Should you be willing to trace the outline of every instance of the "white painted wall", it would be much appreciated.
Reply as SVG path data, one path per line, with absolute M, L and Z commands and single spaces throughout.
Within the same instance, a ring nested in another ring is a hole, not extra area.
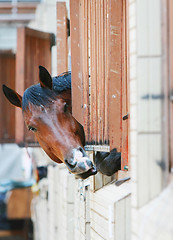
M 129 0 L 129 23 L 130 29 L 129 33 L 130 59 L 130 142 L 130 156 L 132 184 L 132 195 L 131 206 L 132 220 L 131 239 L 134 240 L 172 239 L 173 235 L 170 227 L 169 222 L 173 222 L 171 193 L 172 189 L 172 183 L 167 189 L 163 190 L 163 179 L 165 174 L 158 165 L 162 161 L 167 161 L 163 157 L 163 124 L 162 107 L 163 103 L 162 96 L 162 85 L 164 82 L 162 75 L 162 1 L 152 0 Z
M 161 42 L 161 10 L 160 1 L 138 1 L 130 0 L 130 12 L 129 16 L 130 28 L 130 85 L 131 89 L 130 94 L 130 109 L 131 115 L 130 138 L 131 142 L 130 151 L 132 167 L 133 192 L 132 201 L 133 206 L 140 207 L 145 204 L 151 199 L 159 194 L 162 188 L 162 172 L 158 162 L 162 162 L 162 90 L 161 88 L 162 84 L 161 79 L 162 75 L 161 66 L 162 55 Z M 155 13 L 153 18 L 153 12 Z
M 10 26 L 5 24 L 1 24 L 0 29 L 0 50 L 7 50 L 12 49 L 15 53 L 16 51 L 16 45 L 17 33 L 16 26 L 12 25 Z
M 115 184 L 109 184 L 101 189 L 95 192 L 90 192 L 90 205 L 91 239 L 95 240 L 99 239 L 103 239 L 130 240 L 130 229 L 131 225 L 130 216 L 131 218 L 130 211 L 130 194 L 131 192 L 130 183 L 125 183 L 118 187 L 115 186 Z

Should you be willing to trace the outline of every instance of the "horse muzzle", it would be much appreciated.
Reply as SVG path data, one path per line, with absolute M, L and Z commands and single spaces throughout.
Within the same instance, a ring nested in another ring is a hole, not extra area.
M 79 177 L 84 178 L 81 176 L 80 175 L 88 172 L 88 174 L 84 174 L 88 177 L 97 173 L 96 167 L 94 166 L 92 162 L 88 157 L 82 147 L 77 148 L 79 149 L 73 149 L 73 153 L 71 158 L 65 160 L 65 163 L 69 170 L 71 172 L 75 174 L 79 175 Z

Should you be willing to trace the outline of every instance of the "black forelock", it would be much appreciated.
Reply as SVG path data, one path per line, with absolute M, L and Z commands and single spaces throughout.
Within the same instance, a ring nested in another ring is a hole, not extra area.
M 71 89 L 71 74 L 72 73 L 68 72 L 52 78 L 53 84 L 53 90 L 47 89 L 48 88 L 43 88 L 39 85 L 41 84 L 33 85 L 25 90 L 22 100 L 22 110 L 24 111 L 27 107 L 29 103 L 39 106 L 42 105 L 44 106 L 53 100 L 55 100 L 56 96 L 60 94 L 60 93 L 69 89 Z

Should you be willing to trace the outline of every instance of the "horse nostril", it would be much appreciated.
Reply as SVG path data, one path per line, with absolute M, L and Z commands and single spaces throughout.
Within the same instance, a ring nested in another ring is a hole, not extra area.
M 79 147 L 78 150 L 83 153 L 83 151 L 82 147 Z
M 70 161 L 70 163 L 66 160 L 65 159 L 65 163 L 70 170 L 74 169 L 76 167 L 77 163 L 77 162 Z
M 83 157 L 86 157 L 87 156 L 86 153 L 82 147 L 79 147 L 77 150 L 81 152 L 83 155 Z

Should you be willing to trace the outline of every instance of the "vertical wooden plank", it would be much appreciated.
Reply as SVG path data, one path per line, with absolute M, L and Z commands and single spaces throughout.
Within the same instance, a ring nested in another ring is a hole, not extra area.
M 88 44 L 89 38 L 88 34 L 89 26 L 89 14 L 88 10 L 90 6 L 90 1 L 84 1 L 84 42 L 84 61 L 82 61 L 83 63 L 84 69 L 83 74 L 83 108 L 84 124 L 84 128 L 86 136 L 86 140 L 88 141 L 90 134 L 90 111 L 89 90 L 89 56 L 88 52 L 89 48 L 89 42 Z
M 9 117 L 8 118 L 6 124 L 7 124 L 8 138 L 10 138 L 10 142 L 14 142 L 15 136 L 15 123 L 14 125 L 15 117 L 15 110 L 14 106 L 10 106 L 10 110 L 8 107 L 7 109 L 7 101 L 6 103 L 4 102 L 3 104 L 7 111 L 5 115 Z M 8 57 L 6 69 L 6 74 L 9 79 L 7 81 L 9 82 L 9 86 L 13 89 L 15 89 L 15 81 L 16 83 L 15 74 L 15 68 L 16 58 L 14 54 L 12 54 L 9 59 L 9 57 Z M 4 115 L 1 116 L 4 118 Z M 10 68 L 10 72 L 9 70 Z
M 83 109 L 81 109 L 83 116 L 83 124 L 85 133 L 86 141 L 88 141 L 90 133 L 90 129 L 89 114 L 90 116 L 89 107 L 89 64 L 88 47 L 89 49 L 88 42 L 88 27 L 89 29 L 88 23 L 89 19 L 88 21 L 88 1 L 80 0 L 79 9 L 79 16 L 80 22 L 79 26 L 80 36 L 80 47 L 81 45 L 80 54 L 81 62 L 80 62 L 82 81 L 82 103 Z
M 99 12 L 100 6 L 100 1 L 96 1 L 96 44 L 97 54 L 96 58 L 97 70 L 97 74 L 96 78 L 97 84 L 97 89 L 96 93 L 97 99 L 97 125 L 96 140 L 96 144 L 99 144 L 100 126 L 100 111 L 101 111 L 100 107 L 100 102 L 101 98 L 100 93 L 101 88 L 100 83 L 100 37 L 101 39 L 100 32 L 100 10 Z
M 105 117 L 105 100 L 104 102 L 105 86 L 104 81 L 105 77 L 105 73 L 104 69 L 105 61 L 104 50 L 105 46 L 104 41 L 104 0 L 101 1 L 100 16 L 100 36 L 101 34 L 100 43 L 100 51 L 101 67 L 100 65 L 101 71 L 101 80 L 100 78 L 101 84 L 101 98 L 100 102 L 101 106 L 101 115 L 100 124 L 101 128 L 100 137 L 100 144 L 104 144 L 104 135 Z
M 0 96 L 0 143 L 5 143 L 14 142 L 15 138 L 15 107 L 10 104 L 5 97 L 3 93 Z M 4 84 L 13 89 L 15 89 L 15 54 L 12 53 L 8 51 L 2 52 L 0 52 L 0 85 Z
M 57 51 L 57 73 L 58 75 L 64 72 L 68 71 L 68 53 L 67 34 L 67 15 L 66 2 L 57 2 L 57 6 L 56 4 L 57 10 L 57 35 L 56 39 Z
M 103 1 L 97 1 L 96 4 L 96 13 L 97 37 L 97 81 L 97 88 L 98 114 L 98 120 L 97 124 L 98 124 L 97 130 L 98 128 L 97 137 L 97 143 L 101 145 L 102 145 L 103 141 L 103 132 L 104 116 L 103 111 L 104 113 L 104 107 L 105 107 L 103 95 L 104 91 L 104 82 L 103 84 L 104 77 L 103 65 L 104 67 L 103 49 L 104 49 L 103 42 Z
M 121 109 L 122 105 L 121 106 L 122 86 L 122 1 L 120 0 L 116 1 L 110 0 L 109 9 L 109 54 L 109 58 L 108 62 L 109 66 L 108 89 L 108 102 L 109 134 L 109 139 L 110 149 L 115 148 L 115 146 L 119 152 L 122 148 L 121 145 L 121 139 L 122 123 L 121 119 L 122 113 Z
M 129 117 L 129 113 L 128 89 L 128 80 L 129 82 L 128 75 L 128 69 L 127 62 L 128 58 L 127 53 L 127 42 L 128 44 L 127 23 L 127 5 L 126 1 L 123 1 L 123 11 L 122 30 L 122 42 L 123 40 L 122 49 L 122 120 L 121 118 L 122 124 L 122 144 L 121 163 L 121 168 L 123 171 L 125 167 L 128 166 L 128 131 Z
M 80 66 L 81 61 L 80 60 L 80 41 L 79 22 L 79 0 L 71 0 L 70 3 L 70 22 L 71 42 L 71 60 L 72 80 L 72 113 L 75 118 L 82 124 L 83 124 L 83 118 L 81 108 L 82 110 L 82 78 Z
M 121 200 L 115 203 L 115 224 L 116 222 L 115 227 L 115 239 L 122 240 L 126 239 L 125 235 L 126 231 L 125 226 L 126 219 L 125 218 L 125 205 L 126 201 L 125 199 L 121 199 Z
M 91 212 L 90 205 L 90 188 L 89 186 L 85 186 L 85 222 L 86 220 L 85 225 L 85 236 L 86 240 L 90 240 L 90 210 Z
M 25 42 L 26 46 L 25 49 L 27 58 L 27 62 L 25 59 L 25 71 L 24 86 L 24 90 L 30 86 L 32 84 L 34 84 L 34 79 L 36 82 L 35 69 L 39 67 L 35 65 L 35 68 L 34 66 L 36 58 L 37 51 L 36 48 L 36 43 L 32 37 L 31 36 L 27 36 L 27 31 L 25 31 Z M 34 142 L 34 134 L 25 127 L 24 128 L 24 141 L 29 142 Z M 32 71 L 30 70 L 33 69 Z
M 108 176 L 104 175 L 102 176 L 103 180 L 103 186 L 107 185 L 109 183 L 113 180 L 112 176 Z
M 130 240 L 131 238 L 131 221 L 132 223 L 131 218 L 131 199 L 130 195 L 126 197 L 125 200 L 125 238 L 126 240 Z
M 16 86 L 15 88 L 18 93 L 23 97 L 25 78 L 25 70 L 26 54 L 26 47 L 25 42 L 26 44 L 25 33 L 25 28 L 23 27 L 21 28 L 19 28 L 17 34 L 17 44 L 16 63 Z M 21 109 L 17 108 L 16 107 L 15 118 L 16 121 L 15 126 L 15 135 L 16 143 L 18 143 L 19 144 L 24 142 L 24 124 L 23 120 L 22 113 Z
M 91 74 L 90 78 L 91 84 L 90 89 L 91 87 L 91 93 L 90 102 L 91 108 L 90 117 L 91 129 L 91 133 L 90 144 L 96 144 L 96 140 L 98 129 L 98 123 L 97 125 L 98 119 L 98 112 L 97 93 L 97 53 L 97 37 L 96 15 L 96 0 L 91 0 L 90 9 L 91 13 L 90 24 L 90 48 L 91 70 Z
M 103 175 L 99 172 L 98 171 L 97 175 L 94 176 L 94 189 L 95 191 L 101 188 L 102 188 L 104 183 L 103 182 Z
M 105 44 L 104 45 L 105 65 L 104 69 L 105 75 L 105 82 L 104 80 L 105 88 L 104 96 L 105 106 L 105 117 L 104 134 L 104 144 L 108 144 L 109 140 L 108 125 L 108 95 L 107 97 L 108 92 L 108 88 L 109 72 L 108 62 L 109 50 L 109 45 L 108 47 L 109 41 L 109 23 L 108 14 L 109 0 L 105 0 L 104 3 L 104 30 L 105 28 L 104 35 L 104 40 Z

